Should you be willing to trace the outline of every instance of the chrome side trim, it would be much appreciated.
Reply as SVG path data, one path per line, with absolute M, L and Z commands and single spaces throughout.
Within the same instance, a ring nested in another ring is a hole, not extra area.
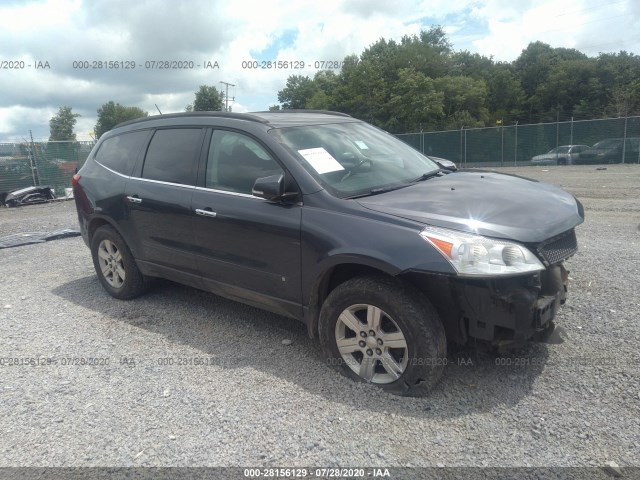
M 253 195 L 236 192 L 233 192 L 215 189 L 203 187 L 195 187 L 194 186 L 195 190 L 204 191 L 223 194 L 234 196 L 238 196 L 248 198 L 264 201 L 265 199 L 257 197 Z

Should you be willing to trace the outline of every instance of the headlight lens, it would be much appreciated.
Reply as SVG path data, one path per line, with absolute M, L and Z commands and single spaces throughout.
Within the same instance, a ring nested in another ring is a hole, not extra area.
M 543 264 L 525 247 L 517 243 L 501 240 L 497 240 L 479 235 L 433 226 L 427 226 L 420 232 L 420 236 L 434 246 L 452 265 L 458 273 L 465 275 L 508 275 L 545 270 Z

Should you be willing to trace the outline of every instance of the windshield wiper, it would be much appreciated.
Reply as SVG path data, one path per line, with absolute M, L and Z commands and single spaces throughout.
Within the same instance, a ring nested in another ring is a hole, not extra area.
M 433 177 L 437 176 L 441 173 L 451 173 L 450 171 L 443 169 L 437 169 L 423 174 L 410 182 L 414 183 L 426 180 Z
M 364 197 L 384 193 L 391 191 L 400 189 L 406 187 L 410 185 L 410 183 L 401 183 L 403 184 L 398 184 L 390 186 L 384 187 L 375 188 L 368 191 L 368 192 L 342 198 L 348 199 L 352 199 Z

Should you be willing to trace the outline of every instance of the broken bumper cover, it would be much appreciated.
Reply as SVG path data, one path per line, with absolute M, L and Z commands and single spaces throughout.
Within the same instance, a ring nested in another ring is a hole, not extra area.
M 518 347 L 530 341 L 542 341 L 553 331 L 554 325 L 553 321 L 561 305 L 565 302 L 568 285 L 568 273 L 561 263 L 549 267 L 538 275 L 480 282 L 457 282 L 455 287 L 461 310 L 458 337 L 465 340 L 471 338 L 489 343 L 497 347 Z

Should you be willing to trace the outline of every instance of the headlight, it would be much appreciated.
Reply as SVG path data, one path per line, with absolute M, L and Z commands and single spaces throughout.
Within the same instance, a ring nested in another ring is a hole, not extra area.
M 452 265 L 458 273 L 465 275 L 506 275 L 540 271 L 546 267 L 525 247 L 517 243 L 501 240 L 497 240 L 479 235 L 439 227 L 427 226 L 420 232 L 420 236 L 433 245 Z

